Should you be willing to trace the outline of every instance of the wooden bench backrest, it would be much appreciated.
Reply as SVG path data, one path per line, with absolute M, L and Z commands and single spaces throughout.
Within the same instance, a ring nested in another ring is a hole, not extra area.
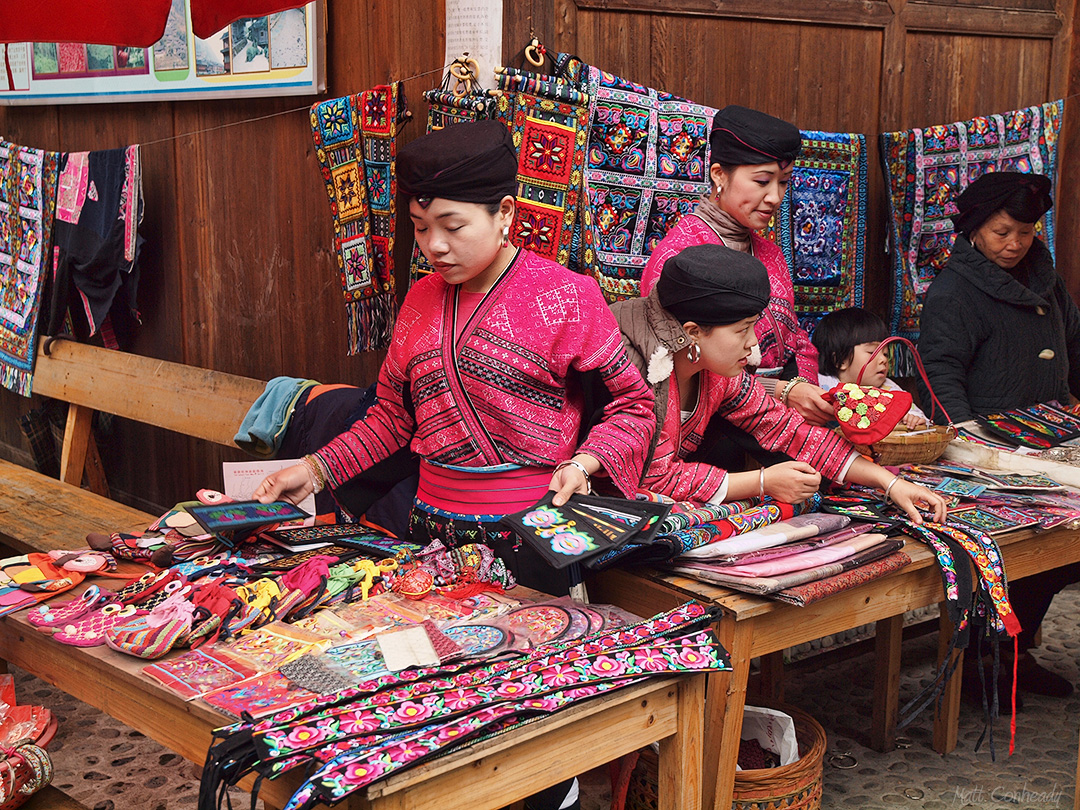
M 39 348 L 33 379 L 33 393 L 70 403 L 61 463 L 61 479 L 77 486 L 81 485 L 90 439 L 90 422 L 93 411 L 98 410 L 234 448 L 233 437 L 252 403 L 264 391 L 264 382 L 254 379 L 111 350 L 67 340 L 52 341 L 48 356 L 43 352 L 48 338 L 43 338 Z M 91 487 L 95 491 L 105 488 L 104 479 L 97 483 L 95 470 L 87 469 Z

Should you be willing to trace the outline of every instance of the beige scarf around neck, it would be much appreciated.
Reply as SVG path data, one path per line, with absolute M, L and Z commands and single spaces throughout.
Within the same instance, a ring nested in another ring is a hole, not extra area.
M 709 225 L 718 235 L 722 240 L 724 245 L 740 252 L 751 252 L 751 242 L 750 231 L 724 210 L 708 196 L 702 196 L 694 213 Z

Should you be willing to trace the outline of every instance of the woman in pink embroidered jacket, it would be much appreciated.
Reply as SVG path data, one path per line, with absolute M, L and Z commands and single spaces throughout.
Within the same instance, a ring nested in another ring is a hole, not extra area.
M 763 387 L 777 398 L 785 392 L 785 403 L 796 409 L 808 422 L 824 426 L 832 417 L 832 410 L 822 398 L 823 391 L 817 386 L 818 365 L 817 352 L 805 330 L 799 325 L 794 308 L 794 290 L 789 269 L 779 247 L 757 233 L 766 227 L 784 197 L 801 145 L 801 134 L 796 126 L 758 111 L 731 104 L 716 113 L 710 137 L 712 192 L 701 200 L 693 214 L 682 217 L 655 248 L 642 274 L 641 295 L 646 296 L 655 284 L 666 261 L 686 247 L 705 243 L 720 244 L 757 257 L 769 271 L 770 300 L 755 328 L 759 344 L 749 363 L 760 377 Z
M 283 497 L 295 501 L 321 486 L 337 487 L 408 444 L 421 459 L 419 488 L 411 522 L 414 541 L 488 542 L 522 583 L 551 593 L 566 592 L 568 584 L 529 547 L 516 544 L 496 523 L 501 516 L 533 505 L 552 488 L 558 506 L 574 492 L 587 492 L 591 477 L 603 472 L 620 491 L 631 497 L 637 488 L 653 432 L 652 395 L 623 350 L 618 328 L 594 280 L 510 244 L 507 237 L 515 208 L 517 157 L 505 125 L 486 121 L 453 126 L 421 137 L 402 149 L 398 159 L 398 183 L 407 196 L 418 244 L 437 271 L 414 285 L 404 300 L 377 386 L 378 401 L 363 419 L 298 465 L 269 476 L 255 493 L 262 501 Z M 595 373 L 611 398 L 599 421 L 586 432 L 582 374 Z
M 628 353 L 655 392 L 658 430 L 641 488 L 680 500 L 713 503 L 768 495 L 781 502 L 796 503 L 810 497 L 820 484 L 821 477 L 879 487 L 916 522 L 922 522 L 917 506 L 930 509 L 938 522 L 945 517 L 945 501 L 939 494 L 899 478 L 860 456 L 844 439 L 827 429 L 807 423 L 796 411 L 777 402 L 746 369 L 757 339 L 754 328 L 769 299 L 769 276 L 763 264 L 752 256 L 717 244 L 690 246 L 666 262 L 656 286 L 647 297 L 613 304 Z M 713 418 L 725 419 L 749 433 L 767 450 L 783 452 L 794 459 L 750 472 L 729 472 L 707 463 L 686 461 L 701 441 L 705 425 Z

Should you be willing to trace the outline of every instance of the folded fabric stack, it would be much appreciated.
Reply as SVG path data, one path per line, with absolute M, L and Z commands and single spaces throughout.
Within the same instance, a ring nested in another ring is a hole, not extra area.
M 875 531 L 872 523 L 851 524 L 851 518 L 841 515 L 808 513 L 725 539 L 687 550 L 674 563 L 673 570 L 699 580 L 803 606 L 827 596 L 883 576 L 910 563 L 910 558 L 902 552 L 904 541 Z

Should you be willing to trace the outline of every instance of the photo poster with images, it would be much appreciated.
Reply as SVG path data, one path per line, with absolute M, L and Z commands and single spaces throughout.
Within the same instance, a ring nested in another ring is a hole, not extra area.
M 224 486 L 224 494 L 237 501 L 252 500 L 254 491 L 266 476 L 283 469 L 300 463 L 299 459 L 275 459 L 269 460 L 246 462 L 222 462 Z M 312 516 L 304 521 L 302 525 L 314 525 L 316 510 L 314 494 L 310 494 L 298 504 L 300 509 Z
M 486 89 L 495 88 L 494 67 L 502 65 L 503 0 L 446 0 L 446 42 L 444 65 L 449 65 L 466 54 L 477 61 L 480 85 Z
M 0 44 L 0 62 L 7 67 L 0 71 L 0 104 L 15 105 L 148 101 L 317 94 L 325 90 L 325 20 L 321 1 L 262 17 L 238 20 L 208 39 L 199 39 L 192 33 L 188 0 L 173 0 L 163 37 L 150 48 L 90 44 L 41 42 Z

